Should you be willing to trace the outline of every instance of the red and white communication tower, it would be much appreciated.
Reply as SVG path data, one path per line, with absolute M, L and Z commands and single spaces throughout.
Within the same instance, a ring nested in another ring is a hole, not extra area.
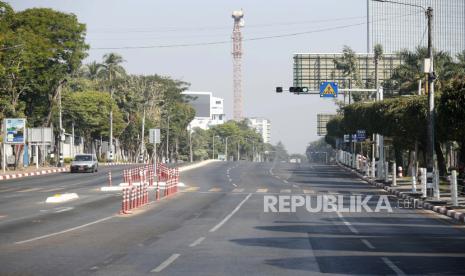
M 244 14 L 242 10 L 238 11 L 234 11 L 232 14 L 232 18 L 234 19 L 234 24 L 232 37 L 233 41 L 233 47 L 232 51 L 233 59 L 233 87 L 234 91 L 233 114 L 233 119 L 237 121 L 241 120 L 243 118 L 242 109 L 243 105 L 242 98 L 242 75 L 241 70 L 242 48 L 242 37 L 241 28 L 244 27 Z

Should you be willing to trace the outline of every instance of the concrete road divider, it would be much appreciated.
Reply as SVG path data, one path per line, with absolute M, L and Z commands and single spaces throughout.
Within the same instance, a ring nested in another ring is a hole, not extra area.
M 64 194 L 55 194 L 54 196 L 46 198 L 46 203 L 60 203 L 72 200 L 77 199 L 79 198 L 77 194 L 75 193 L 66 193 Z
M 125 188 L 122 186 L 103 186 L 105 187 L 101 187 L 100 191 L 104 192 L 113 191 L 121 191 Z

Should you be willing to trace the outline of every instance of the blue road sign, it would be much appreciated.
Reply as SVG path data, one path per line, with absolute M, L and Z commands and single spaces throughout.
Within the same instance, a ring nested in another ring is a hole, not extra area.
M 366 140 L 366 130 L 357 130 L 356 137 L 358 142 L 362 142 Z
M 320 86 L 320 97 L 325 97 L 336 98 L 338 95 L 338 84 L 335 82 L 322 82 Z

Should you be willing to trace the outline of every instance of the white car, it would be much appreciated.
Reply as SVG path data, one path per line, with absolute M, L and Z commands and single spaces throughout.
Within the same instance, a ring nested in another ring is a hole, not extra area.
M 92 154 L 77 154 L 71 164 L 70 169 L 70 173 L 77 172 L 97 172 L 98 170 L 98 161 L 96 155 Z

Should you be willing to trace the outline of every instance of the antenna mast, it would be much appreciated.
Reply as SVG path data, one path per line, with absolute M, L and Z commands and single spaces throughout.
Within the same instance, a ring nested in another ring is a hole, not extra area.
M 233 57 L 233 88 L 234 92 L 233 113 L 233 120 L 240 121 L 243 117 L 242 87 L 241 58 L 242 60 L 242 36 L 241 29 L 244 25 L 244 21 L 243 18 L 244 14 L 242 10 L 238 11 L 234 11 L 231 16 L 234 20 L 233 35 L 232 33 L 233 45 L 232 53 Z

